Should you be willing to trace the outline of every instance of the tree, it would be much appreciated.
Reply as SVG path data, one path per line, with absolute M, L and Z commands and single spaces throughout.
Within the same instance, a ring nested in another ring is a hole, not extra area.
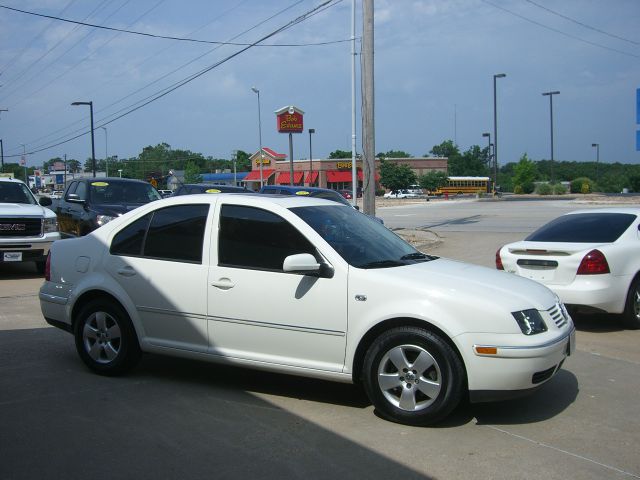
M 462 155 L 458 154 L 449 158 L 448 165 L 448 171 L 450 176 L 488 176 L 489 172 L 489 156 L 487 146 L 483 149 L 477 145 L 473 145 L 466 151 Z
M 403 151 L 389 150 L 388 152 L 384 153 L 378 153 L 375 158 L 412 158 L 412 156 L 408 153 Z
M 351 151 L 347 151 L 339 150 L 339 149 L 329 154 L 329 159 L 341 159 L 352 158 L 352 153 Z
M 534 161 L 529 159 L 526 153 L 525 152 L 516 166 L 515 164 L 513 179 L 514 191 L 519 190 L 523 193 L 532 193 L 535 187 L 534 182 L 537 178 L 538 174 L 537 167 Z
M 416 182 L 416 176 L 409 166 L 400 164 L 383 159 L 380 160 L 380 183 L 389 189 L 393 191 L 407 188 Z
M 422 188 L 430 192 L 436 191 L 440 187 L 445 185 L 447 180 L 447 176 L 445 172 L 437 171 L 431 171 L 426 174 L 419 177 L 419 183 Z
M 198 183 L 202 182 L 202 177 L 200 174 L 201 169 L 195 161 L 188 161 L 185 168 L 185 173 L 184 177 L 185 179 L 185 183 Z
M 430 152 L 429 155 L 437 157 L 447 157 L 450 159 L 453 157 L 460 156 L 460 152 L 458 148 L 452 140 L 447 140 L 438 145 L 434 146 Z

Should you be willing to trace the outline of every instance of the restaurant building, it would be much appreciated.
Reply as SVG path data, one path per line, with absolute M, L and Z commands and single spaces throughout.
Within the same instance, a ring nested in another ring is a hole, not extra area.
M 293 161 L 293 184 L 299 186 L 309 186 L 327 188 L 336 190 L 345 189 L 352 190 L 352 159 L 303 159 Z M 262 176 L 264 185 L 290 185 L 290 163 L 286 154 L 278 153 L 268 147 L 262 147 L 262 156 L 258 150 L 250 157 L 252 168 L 243 181 L 247 188 L 259 191 L 260 185 L 260 165 L 262 162 Z M 435 157 L 431 158 L 421 157 L 419 158 L 386 158 L 387 161 L 409 166 L 418 177 L 433 171 L 439 171 L 447 173 L 448 163 L 448 157 Z M 363 175 L 362 168 L 362 162 L 359 158 L 356 162 L 358 181 L 358 189 L 362 188 Z M 375 177 L 377 187 L 380 179 L 378 170 L 380 161 L 376 158 L 375 166 L 376 170 Z

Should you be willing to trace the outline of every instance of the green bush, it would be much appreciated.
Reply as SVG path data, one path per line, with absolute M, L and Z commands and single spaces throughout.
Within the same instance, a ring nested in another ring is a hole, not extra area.
M 583 193 L 583 184 L 587 184 L 588 191 L 585 193 L 590 193 L 593 189 L 593 181 L 586 177 L 580 177 L 571 181 L 570 187 L 571 193 Z
M 583 194 L 587 194 L 591 193 L 591 185 L 587 182 L 583 182 L 582 186 L 581 187 L 581 193 Z
M 553 186 L 547 183 L 537 184 L 537 193 L 541 195 L 551 195 L 553 192 Z
M 556 184 L 554 185 L 553 186 L 553 193 L 556 195 L 563 195 L 567 193 L 567 189 L 565 185 L 561 184 Z
M 523 193 L 528 194 L 530 194 L 534 192 L 535 190 L 535 185 L 533 181 L 527 181 L 522 184 Z
M 521 185 L 515 185 L 514 190 L 513 189 L 514 194 L 523 194 L 524 192 L 524 191 Z

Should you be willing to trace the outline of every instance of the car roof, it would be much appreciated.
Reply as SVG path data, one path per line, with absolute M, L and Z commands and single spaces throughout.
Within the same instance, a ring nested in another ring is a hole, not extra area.
M 14 178 L 10 177 L 6 177 L 0 176 L 0 181 L 3 181 L 17 183 L 21 183 L 26 185 L 25 182 L 19 179 Z
M 566 213 L 565 215 L 583 214 L 594 213 L 602 214 L 602 213 L 606 214 L 625 213 L 629 214 L 640 215 L 640 207 L 627 207 L 617 206 L 615 207 L 606 207 L 590 209 L 586 209 L 578 210 Z
M 285 190 L 293 192 L 303 191 L 316 192 L 329 192 L 338 193 L 334 190 L 325 188 L 317 187 L 294 186 L 288 185 L 266 185 L 262 187 L 262 189 L 275 190 Z

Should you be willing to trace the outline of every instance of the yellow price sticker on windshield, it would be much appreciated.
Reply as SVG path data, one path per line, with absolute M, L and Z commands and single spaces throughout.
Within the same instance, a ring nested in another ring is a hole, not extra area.
M 105 182 L 93 182 L 92 181 L 91 186 L 101 187 L 105 187 L 109 185 L 109 183 Z
M 207 193 L 213 194 L 217 193 L 221 193 L 221 190 L 215 189 L 208 189 L 204 192 Z
M 297 194 L 295 195 L 308 195 L 311 193 L 307 191 L 299 191 L 295 193 Z

